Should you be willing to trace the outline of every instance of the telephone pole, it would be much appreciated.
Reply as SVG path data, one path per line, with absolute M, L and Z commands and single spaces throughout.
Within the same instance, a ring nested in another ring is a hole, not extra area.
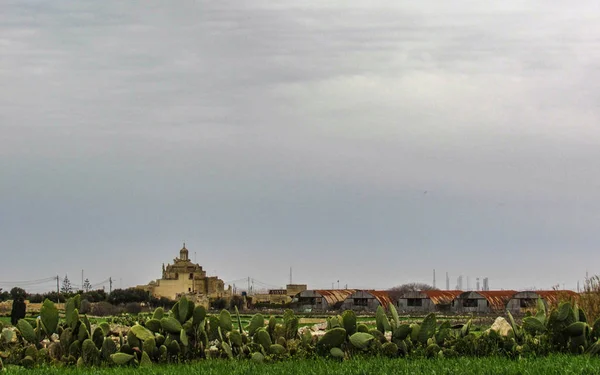
M 112 292 L 112 277 L 109 277 L 109 294 L 113 293 Z
M 57 286 L 56 284 L 57 288 L 57 303 L 60 303 L 60 296 L 59 281 L 59 277 L 58 275 L 56 276 Z

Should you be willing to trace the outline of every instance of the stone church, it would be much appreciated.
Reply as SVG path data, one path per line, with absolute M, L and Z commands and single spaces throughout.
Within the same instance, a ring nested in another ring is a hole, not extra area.
M 150 292 L 155 298 L 166 297 L 174 300 L 183 295 L 216 298 L 222 297 L 227 298 L 231 297 L 232 293 L 231 286 L 227 289 L 224 288 L 224 282 L 216 276 L 207 276 L 206 273 L 199 264 L 194 264 L 189 258 L 189 252 L 184 243 L 182 248 L 179 252 L 179 257 L 174 258 L 173 264 L 162 265 L 162 277 L 143 286 L 138 287 Z

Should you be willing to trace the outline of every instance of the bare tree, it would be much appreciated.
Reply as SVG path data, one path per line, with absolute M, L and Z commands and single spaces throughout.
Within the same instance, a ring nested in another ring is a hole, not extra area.
M 419 283 L 416 282 L 412 283 L 408 283 L 396 286 L 389 289 L 388 292 L 392 299 L 397 300 L 401 297 L 404 293 L 412 291 L 431 290 L 439 290 L 439 289 L 428 284 L 424 283 Z

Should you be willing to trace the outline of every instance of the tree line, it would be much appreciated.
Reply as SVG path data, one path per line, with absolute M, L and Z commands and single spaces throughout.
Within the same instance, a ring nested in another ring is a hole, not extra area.
M 58 293 L 55 291 L 44 293 L 29 293 L 22 288 L 18 287 L 14 287 L 9 291 L 3 291 L 0 287 L 0 301 L 16 300 L 20 297 L 27 300 L 31 303 L 41 303 L 46 299 L 63 304 L 68 299 L 80 294 L 81 301 L 86 300 L 91 303 L 102 302 L 107 302 L 113 305 L 122 305 L 130 303 L 143 303 L 157 307 L 159 306 L 168 307 L 172 306 L 175 302 L 165 297 L 158 298 L 154 297 L 149 293 L 143 290 L 135 288 L 115 289 L 109 294 L 103 289 L 84 291 L 83 290 Z

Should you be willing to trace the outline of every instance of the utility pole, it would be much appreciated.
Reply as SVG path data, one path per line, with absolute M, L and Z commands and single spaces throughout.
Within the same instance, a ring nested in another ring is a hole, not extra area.
M 250 277 L 248 277 L 247 283 L 248 281 L 247 292 L 248 297 L 250 294 Z
M 57 303 L 60 303 L 60 296 L 59 281 L 59 277 L 58 275 L 56 276 L 57 286 L 56 284 L 57 288 Z
M 436 288 L 436 280 L 435 269 L 433 269 L 433 288 Z
M 292 267 L 290 267 L 290 282 L 289 282 L 291 286 L 292 282 Z
M 82 268 L 81 275 L 81 288 L 83 292 L 84 286 L 84 271 Z
M 112 292 L 112 277 L 109 277 L 109 294 L 113 293 Z

